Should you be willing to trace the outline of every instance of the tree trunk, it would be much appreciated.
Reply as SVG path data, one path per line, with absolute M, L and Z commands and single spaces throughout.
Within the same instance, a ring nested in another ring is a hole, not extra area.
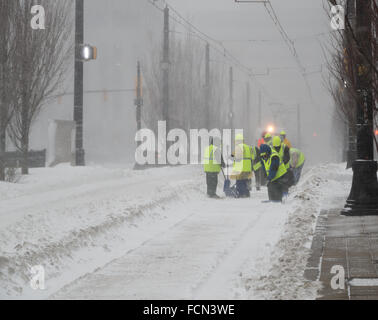
M 28 159 L 29 143 L 29 139 L 28 135 L 25 135 L 22 139 L 21 144 L 22 158 L 21 171 L 22 175 L 28 175 L 29 173 Z
M 22 175 L 26 175 L 29 174 L 28 162 L 29 140 L 29 135 L 30 121 L 28 121 L 28 116 L 30 105 L 30 95 L 28 95 L 27 80 L 23 78 L 22 89 L 21 122 L 21 133 L 20 144 L 22 156 L 21 171 Z M 26 60 L 24 60 L 24 65 L 23 70 L 27 70 L 26 65 Z
M 23 95 L 22 116 L 22 126 L 21 143 L 22 161 L 21 166 L 22 172 L 21 170 L 22 175 L 25 175 L 29 174 L 28 162 L 29 140 L 29 133 L 30 123 L 28 120 L 28 104 L 25 102 L 28 101 L 25 94 Z
M 6 131 L 4 127 L 0 125 L 0 181 L 5 181 L 5 156 L 6 142 L 5 137 L 6 139 Z

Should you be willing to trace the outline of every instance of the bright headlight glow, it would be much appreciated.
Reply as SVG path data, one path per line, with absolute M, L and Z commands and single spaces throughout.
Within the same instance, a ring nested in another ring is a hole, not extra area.
M 274 133 L 275 129 L 274 126 L 270 125 L 269 127 L 268 125 L 267 131 L 270 133 Z

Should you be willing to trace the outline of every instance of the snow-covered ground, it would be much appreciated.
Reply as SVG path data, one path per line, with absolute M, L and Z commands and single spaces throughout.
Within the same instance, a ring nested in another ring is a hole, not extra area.
M 326 165 L 315 167 L 308 171 L 284 205 L 261 203 L 267 196 L 267 191 L 253 192 L 251 199 L 231 199 L 211 200 L 205 197 L 205 178 L 199 166 L 168 167 L 143 171 L 98 167 L 72 168 L 66 164 L 56 168 L 32 170 L 30 175 L 17 184 L 0 183 L 0 298 L 124 299 L 276 299 L 315 298 L 318 284 L 305 282 L 303 275 L 316 218 L 322 208 L 341 206 L 350 188 L 351 171 L 344 171 L 345 165 Z M 46 290 L 34 291 L 29 284 L 31 266 L 41 265 L 45 268 Z M 221 194 L 223 179 L 220 180 L 218 193 Z

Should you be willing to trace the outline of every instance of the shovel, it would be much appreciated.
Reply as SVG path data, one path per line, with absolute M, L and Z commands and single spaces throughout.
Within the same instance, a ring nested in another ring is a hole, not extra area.
M 222 167 L 222 172 L 225 180 L 224 184 L 224 188 L 223 190 L 227 198 L 228 197 L 236 198 L 238 197 L 237 192 L 235 187 L 231 187 L 231 182 L 229 178 L 227 177 L 226 176 Z

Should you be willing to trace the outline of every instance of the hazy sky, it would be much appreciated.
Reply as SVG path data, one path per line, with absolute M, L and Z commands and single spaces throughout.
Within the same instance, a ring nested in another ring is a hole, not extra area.
M 236 68 L 234 74 L 236 126 L 240 128 L 245 127 L 244 108 L 246 82 L 249 81 L 252 87 L 251 105 L 255 119 L 258 102 L 258 91 L 262 92 L 263 104 L 263 125 L 270 123 L 273 119 L 271 103 L 281 103 L 289 107 L 283 108 L 277 107 L 279 126 L 285 128 L 294 142 L 297 138 L 296 106 L 300 104 L 302 115 L 301 119 L 303 150 L 309 154 L 313 160 L 324 160 L 331 150 L 329 142 L 334 138 L 330 136 L 332 123 L 331 118 L 333 102 L 323 84 L 322 76 L 326 76 L 326 67 L 320 74 L 321 66 L 325 61 L 320 43 L 328 41 L 327 34 L 331 32 L 329 19 L 323 7 L 323 0 L 271 0 L 280 22 L 294 43 L 301 62 L 309 74 L 307 78 L 313 95 L 312 103 L 302 75 L 299 71 L 295 60 L 270 17 L 263 4 L 238 4 L 231 0 L 167 0 L 168 3 L 201 30 L 211 37 L 220 42 L 244 65 L 252 70 L 257 77 L 250 79 Z M 135 124 L 134 92 L 104 94 L 101 90 L 134 88 L 136 61 L 149 54 L 152 42 L 161 43 L 163 31 L 163 15 L 146 0 L 109 0 L 107 6 L 103 6 L 104 0 L 85 1 L 85 42 L 97 45 L 99 52 L 99 60 L 85 64 L 85 90 L 100 90 L 97 94 L 85 94 L 85 143 L 88 154 L 95 154 L 105 146 L 109 147 L 108 155 L 113 156 L 116 150 L 122 154 L 122 158 L 133 157 Z M 48 119 L 72 119 L 73 96 L 66 95 L 43 112 L 34 127 L 31 147 L 38 149 L 45 148 Z M 223 55 L 211 50 L 211 60 L 223 61 Z M 72 91 L 72 74 L 68 79 L 68 91 Z M 164 4 L 164 0 L 156 0 L 156 4 L 161 8 Z M 250 127 L 255 131 L 259 131 L 255 121 Z M 171 11 L 172 18 L 176 15 Z M 176 30 L 181 26 L 175 26 Z
M 225 47 L 246 66 L 252 69 L 255 74 L 267 74 L 267 68 L 271 68 L 268 76 L 257 76 L 257 80 L 261 83 L 269 94 L 263 93 L 264 108 L 268 122 L 271 115 L 269 104 L 278 102 L 291 106 L 301 103 L 302 116 L 303 138 L 308 149 L 321 148 L 330 138 L 329 133 L 333 103 L 328 92 L 324 87 L 322 76 L 326 76 L 325 60 L 321 44 L 326 43 L 332 30 L 322 0 L 270 0 L 280 22 L 295 45 L 301 63 L 309 74 L 307 78 L 310 85 L 313 98 L 312 103 L 303 77 L 298 68 L 294 58 L 281 36 L 263 4 L 249 3 L 239 4 L 231 0 L 167 0 L 167 2 L 200 29 L 213 38 L 222 42 Z M 236 76 L 236 82 L 241 83 L 247 81 L 246 76 L 239 72 Z M 291 121 L 293 128 L 286 129 L 295 134 L 295 122 Z M 288 114 L 287 109 L 280 109 L 279 112 Z M 257 90 L 261 88 L 252 80 Z M 293 121 L 296 117 L 295 113 L 291 115 Z M 253 98 L 256 104 L 256 90 Z
M 296 68 L 296 63 L 268 14 L 263 4 L 256 4 L 250 3 L 238 4 L 231 0 L 166 0 L 170 4 L 202 30 L 215 39 L 219 40 L 239 59 L 247 66 L 253 69 L 254 73 L 259 74 L 265 73 L 267 67 L 274 68 L 294 68 L 283 70 L 272 70 L 268 77 L 257 77 L 267 88 L 276 97 L 282 102 L 289 103 L 303 102 L 309 99 L 303 83 L 303 78 Z M 272 4 L 280 21 L 291 39 L 295 40 L 295 44 L 302 64 L 310 71 L 320 70 L 320 65 L 325 63 L 319 41 L 325 41 L 326 36 L 313 36 L 322 33 L 329 33 L 331 29 L 321 0 L 271 0 Z M 319 76 L 309 76 L 309 80 L 314 87 L 315 94 L 319 97 L 318 86 L 320 80 Z

